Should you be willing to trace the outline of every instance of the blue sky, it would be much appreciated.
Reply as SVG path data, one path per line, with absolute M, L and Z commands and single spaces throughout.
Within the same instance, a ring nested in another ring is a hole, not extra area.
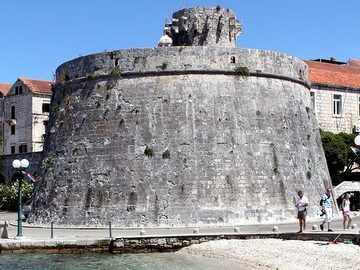
M 76 57 L 106 50 L 125 49 L 133 47 L 155 47 L 161 35 L 166 15 L 170 18 L 172 13 L 183 7 L 183 0 L 0 0 L 0 82 L 13 83 L 19 77 L 50 79 L 57 66 L 64 62 Z M 220 5 L 234 10 L 243 24 L 243 33 L 238 39 L 238 47 L 265 49 L 284 52 L 304 59 L 327 58 L 334 56 L 339 60 L 360 59 L 359 40 L 360 22 L 359 18 L 360 0 L 299 0 L 185 0 L 186 7 L 199 6 L 213 6 Z

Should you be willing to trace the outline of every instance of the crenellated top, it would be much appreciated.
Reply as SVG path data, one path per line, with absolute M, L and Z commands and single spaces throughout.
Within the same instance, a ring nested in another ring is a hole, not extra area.
M 234 47 L 236 46 L 236 39 L 241 32 L 241 22 L 235 18 L 234 12 L 229 9 L 218 6 L 214 8 L 208 7 L 199 7 L 183 9 L 174 13 L 171 23 L 166 23 L 164 33 L 172 39 L 172 46 L 211 46 Z

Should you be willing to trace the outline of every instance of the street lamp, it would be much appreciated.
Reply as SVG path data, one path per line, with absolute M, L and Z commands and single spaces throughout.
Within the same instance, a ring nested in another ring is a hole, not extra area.
M 17 237 L 21 237 L 23 236 L 22 231 L 22 178 L 24 177 L 20 176 L 18 180 L 19 181 L 18 186 L 18 211 L 17 230 Z M 24 169 L 28 167 L 29 165 L 29 161 L 26 159 L 22 159 L 21 161 L 17 159 L 15 159 L 12 163 L 12 165 L 15 170 L 19 172 L 22 169 Z

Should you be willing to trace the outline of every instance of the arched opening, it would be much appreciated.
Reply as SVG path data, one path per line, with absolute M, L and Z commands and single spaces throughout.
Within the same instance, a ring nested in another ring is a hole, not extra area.
M 339 209 L 341 208 L 341 204 L 344 197 L 347 192 L 350 196 L 350 210 L 353 211 L 360 210 L 360 191 L 348 191 L 344 193 L 336 200 Z

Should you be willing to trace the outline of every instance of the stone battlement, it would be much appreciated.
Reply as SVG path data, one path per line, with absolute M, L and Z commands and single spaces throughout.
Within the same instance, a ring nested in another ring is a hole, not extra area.
M 165 33 L 173 39 L 173 46 L 209 46 L 234 47 L 236 46 L 236 39 L 241 32 L 241 25 L 240 21 L 236 19 L 233 11 L 218 6 L 214 8 L 210 7 L 203 7 L 187 8 L 174 13 L 171 23 L 166 24 L 165 29 Z

